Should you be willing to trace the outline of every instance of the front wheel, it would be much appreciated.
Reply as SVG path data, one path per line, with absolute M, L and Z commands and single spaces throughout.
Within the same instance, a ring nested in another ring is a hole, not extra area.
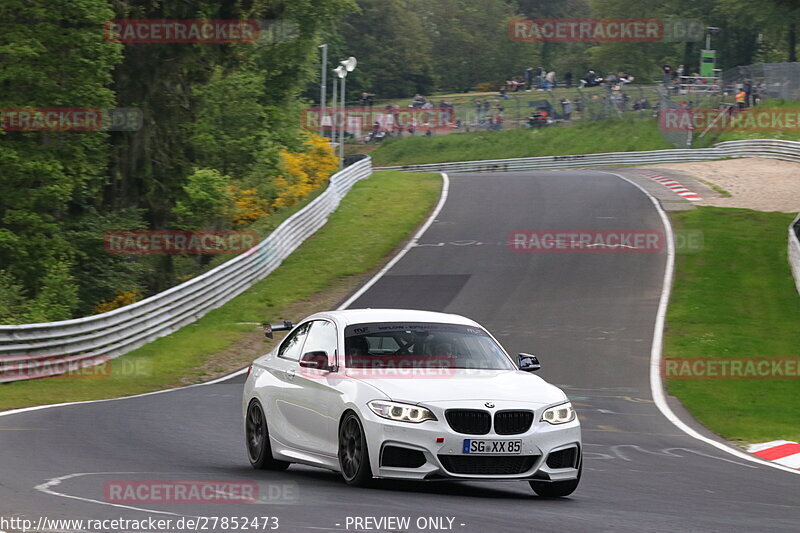
M 578 477 L 573 480 L 551 482 L 533 481 L 529 481 L 530 486 L 537 495 L 544 498 L 556 498 L 568 496 L 575 491 L 580 481 L 582 469 L 582 464 L 578 472 Z
M 248 407 L 245 426 L 246 432 L 246 441 L 249 459 L 252 466 L 257 469 L 272 470 L 280 471 L 287 469 L 290 463 L 274 459 L 272 455 L 266 419 L 262 408 L 259 402 L 255 399 L 250 402 Z
M 342 476 L 347 484 L 355 486 L 367 486 L 372 480 L 372 474 L 369 462 L 369 457 L 365 434 L 359 419 L 355 413 L 349 412 L 341 422 L 339 430 L 339 439 L 338 456 Z

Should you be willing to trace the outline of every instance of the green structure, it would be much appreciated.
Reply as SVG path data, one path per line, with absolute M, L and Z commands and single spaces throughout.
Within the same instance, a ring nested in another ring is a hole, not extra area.
M 704 77 L 715 77 L 716 59 L 716 50 L 707 50 L 701 50 L 700 75 Z

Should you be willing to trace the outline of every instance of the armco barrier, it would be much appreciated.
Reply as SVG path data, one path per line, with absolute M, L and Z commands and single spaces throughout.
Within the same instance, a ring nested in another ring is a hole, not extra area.
M 333 176 L 327 189 L 310 204 L 287 220 L 255 248 L 194 279 L 144 300 L 107 313 L 62 322 L 0 326 L 0 383 L 61 373 L 68 364 L 91 364 L 119 356 L 197 320 L 207 312 L 227 302 L 269 274 L 309 236 L 321 227 L 354 183 L 371 175 L 371 160 L 366 158 Z M 710 148 L 607 153 L 429 164 L 386 168 L 405 171 L 486 172 L 630 165 L 713 160 L 722 158 L 765 157 L 800 162 L 800 142 L 767 139 L 721 142 Z M 800 292 L 800 242 L 793 229 L 800 223 L 797 219 L 790 229 L 789 256 L 797 286 Z
M 674 149 L 632 152 L 621 152 L 521 158 L 472 161 L 384 167 L 381 169 L 428 172 L 434 171 L 454 173 L 463 172 L 487 172 L 537 170 L 607 166 L 654 164 L 670 162 L 689 162 L 713 160 L 722 158 L 761 157 L 781 159 L 796 162 L 800 161 L 800 142 L 768 139 L 745 140 L 721 142 L 710 148 L 694 149 Z
M 797 216 L 789 227 L 788 254 L 789 261 L 791 266 L 797 290 L 800 294 L 800 214 Z
M 99 364 L 173 332 L 197 320 L 209 311 L 229 301 L 268 275 L 306 239 L 324 225 L 341 200 L 356 182 L 372 175 L 371 158 L 366 158 L 332 176 L 326 190 L 305 207 L 284 222 L 254 248 L 191 280 L 141 301 L 106 313 L 60 322 L 0 326 L 0 383 L 60 374 L 75 366 Z

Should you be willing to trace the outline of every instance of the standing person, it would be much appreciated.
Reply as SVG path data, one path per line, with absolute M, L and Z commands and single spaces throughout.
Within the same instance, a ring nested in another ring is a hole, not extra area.
M 743 86 L 743 90 L 745 93 L 745 101 L 746 107 L 750 107 L 753 105 L 752 100 L 752 95 L 753 89 L 751 80 L 745 80 Z
M 545 80 L 546 78 L 546 88 L 549 89 L 554 89 L 556 86 L 556 73 L 553 71 L 551 71 L 546 74 Z
M 564 77 L 563 80 L 567 88 L 571 88 L 572 86 L 573 77 L 572 73 L 569 71 L 564 73 Z
M 746 106 L 746 102 L 747 94 L 744 90 L 743 87 L 736 95 L 736 103 L 738 108 L 743 110 Z
M 537 89 L 541 89 L 543 82 L 543 78 L 545 74 L 545 71 L 543 67 L 540 66 L 535 69 L 536 83 Z
M 491 103 L 488 99 L 483 102 L 483 113 L 486 115 L 488 115 L 490 111 Z
M 533 67 L 528 66 L 524 73 L 525 87 L 527 91 L 531 90 L 533 81 Z
M 475 102 L 476 119 L 476 123 L 480 121 L 482 113 L 482 104 L 481 100 L 477 99 Z
M 423 122 L 425 126 L 429 126 L 431 111 L 434 106 L 430 101 L 428 101 L 422 105 L 423 113 Z
M 670 83 L 672 79 L 672 69 L 671 65 L 667 64 L 663 64 L 665 65 L 662 65 L 663 77 L 663 82 L 665 86 L 670 84 Z
M 562 108 L 562 113 L 566 121 L 570 121 L 572 112 L 572 102 L 568 98 L 564 98 L 560 101 Z

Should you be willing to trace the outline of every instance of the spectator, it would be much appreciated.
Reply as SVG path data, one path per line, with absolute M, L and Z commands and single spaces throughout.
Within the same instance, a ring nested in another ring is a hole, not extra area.
M 429 100 L 422 105 L 421 109 L 425 110 L 424 111 L 423 116 L 424 125 L 428 125 L 430 121 L 430 110 L 432 110 L 434 106 L 433 105 Z
M 501 130 L 503 126 L 504 118 L 502 114 L 498 113 L 495 117 L 495 121 L 494 119 L 495 124 L 494 129 L 499 131 L 500 130 Z
M 744 89 L 741 89 L 736 95 L 736 103 L 738 108 L 741 109 L 747 108 L 746 107 L 747 94 Z
M 663 64 L 665 65 L 662 65 L 663 77 L 663 81 L 664 85 L 669 85 L 672 79 L 672 69 L 671 65 L 667 64 Z
M 535 71 L 536 83 L 537 89 L 541 89 L 543 82 L 543 77 L 545 73 L 544 68 L 540 66 L 538 67 L 537 67 Z
M 619 85 L 622 86 L 632 83 L 634 81 L 634 77 L 625 72 L 620 72 L 618 76 L 619 80 Z
M 581 81 L 581 88 L 586 87 L 594 87 L 598 85 L 603 80 L 596 76 L 595 71 L 589 70 L 586 75 Z
M 554 71 L 551 71 L 546 74 L 545 78 L 546 84 L 546 89 L 554 89 L 556 86 L 556 75 Z
M 534 74 L 533 67 L 529 67 L 525 70 L 524 75 L 525 87 L 528 91 L 532 89 L 533 78 Z
M 572 86 L 573 77 L 572 73 L 568 71 L 564 73 L 564 77 L 563 79 L 564 83 L 567 88 L 571 88 Z
M 499 95 L 504 99 L 509 99 L 509 97 L 507 93 L 508 90 L 507 89 L 505 86 L 501 86 L 499 90 Z
M 372 107 L 374 103 L 374 98 L 375 94 L 370 93 L 366 92 L 362 92 L 360 99 L 360 105 L 363 107 Z
M 560 101 L 562 108 L 562 113 L 566 121 L 570 121 L 572 112 L 572 102 L 568 98 L 564 98 Z
M 412 104 L 408 107 L 416 108 L 420 108 L 426 103 L 426 99 L 418 93 L 412 98 Z
M 752 104 L 752 97 L 753 89 L 751 80 L 744 80 L 743 89 L 744 93 L 745 91 L 746 96 L 745 103 L 746 103 L 746 107 L 750 107 Z

